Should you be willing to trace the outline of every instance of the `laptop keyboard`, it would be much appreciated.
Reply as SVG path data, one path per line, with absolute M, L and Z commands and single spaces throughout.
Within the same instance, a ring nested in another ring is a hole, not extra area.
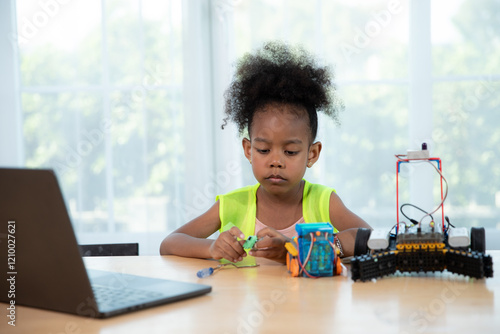
M 148 300 L 159 298 L 164 295 L 162 293 L 130 288 L 123 287 L 117 288 L 110 287 L 108 286 L 94 285 L 92 286 L 95 298 L 100 308 L 104 309 L 116 307 L 131 304 L 139 304 Z

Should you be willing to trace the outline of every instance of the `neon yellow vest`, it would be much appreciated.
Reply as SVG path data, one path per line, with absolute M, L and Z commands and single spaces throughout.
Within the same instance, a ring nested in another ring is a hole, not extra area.
M 219 215 L 221 222 L 221 227 L 220 232 L 225 231 L 224 226 L 227 224 L 232 223 L 240 229 L 246 237 L 255 234 L 256 208 L 256 192 L 260 184 L 256 184 L 251 186 L 247 186 L 216 197 L 219 202 Z M 331 193 L 335 191 L 334 189 L 323 185 L 310 183 L 305 180 L 303 194 L 302 207 L 304 221 L 307 223 L 322 222 L 330 222 L 329 207 Z M 334 233 L 339 232 L 334 226 Z

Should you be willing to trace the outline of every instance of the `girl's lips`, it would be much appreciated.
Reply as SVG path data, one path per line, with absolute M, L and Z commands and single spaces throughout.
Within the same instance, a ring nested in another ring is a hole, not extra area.
M 267 176 L 267 181 L 268 180 L 273 183 L 277 183 L 284 182 L 285 180 L 284 178 L 279 175 L 272 175 L 268 177 Z

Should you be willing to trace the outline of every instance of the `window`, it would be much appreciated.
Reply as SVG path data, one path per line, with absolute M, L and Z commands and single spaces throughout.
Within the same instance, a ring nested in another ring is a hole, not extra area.
M 432 24 L 442 26 L 432 36 L 433 51 L 432 56 L 433 84 L 433 135 L 436 151 L 442 158 L 445 164 L 450 184 L 450 192 L 448 200 L 448 210 L 459 226 L 482 226 L 493 229 L 500 229 L 500 170 L 493 161 L 499 152 L 500 136 L 500 116 L 498 112 L 500 101 L 498 94 L 500 87 L 500 63 L 496 60 L 500 52 L 500 38 L 498 20 L 500 12 L 500 3 L 496 1 L 483 1 L 478 8 L 473 1 L 445 2 L 448 6 L 438 1 L 432 1 Z
M 140 242 L 140 254 L 156 254 L 161 239 L 178 226 L 208 209 L 217 194 L 255 182 L 241 149 L 235 126 L 222 131 L 222 94 L 230 80 L 236 58 L 274 38 L 302 44 L 335 70 L 338 92 L 345 105 L 340 127 L 322 117 L 318 137 L 324 144 L 320 162 L 305 175 L 307 179 L 333 186 L 349 208 L 375 227 L 389 227 L 396 222 L 396 154 L 419 148 L 422 141 L 428 142 L 432 155 L 441 157 L 450 192 L 444 210 L 456 226 L 487 226 L 487 238 L 500 234 L 500 170 L 493 162 L 500 148 L 500 117 L 498 113 L 500 80 L 498 16 L 500 12 L 498 1 L 392 0 L 362 1 L 206 0 L 194 1 L 110 0 L 70 1 L 57 0 L 1 2 L 0 18 L 4 47 L 0 52 L 7 75 L 0 79 L 0 87 L 12 92 L 2 102 L 0 132 L 14 146 L 2 144 L 1 164 L 55 168 L 80 242 Z M 430 211 L 439 203 L 439 189 L 432 168 L 403 169 L 401 197 Z M 488 239 L 489 249 L 495 245 Z
M 172 230 L 180 220 L 174 199 L 182 196 L 184 191 L 184 134 L 182 52 L 182 18 L 180 1 L 159 2 L 149 1 L 18 1 L 17 12 L 23 134 L 24 162 L 27 167 L 53 167 L 59 178 L 77 235 L 88 244 L 100 235 L 103 240 L 121 238 L 134 240 L 139 235 L 165 234 L 167 230 Z

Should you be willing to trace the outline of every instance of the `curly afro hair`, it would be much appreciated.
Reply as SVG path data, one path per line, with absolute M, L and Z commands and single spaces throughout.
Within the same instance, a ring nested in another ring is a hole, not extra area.
M 343 102 L 336 97 L 333 81 L 333 75 L 327 66 L 319 66 L 311 55 L 301 47 L 294 47 L 282 42 L 268 42 L 254 54 L 246 54 L 238 61 L 234 78 L 224 95 L 226 116 L 222 128 L 226 125 L 228 120 L 234 121 L 238 126 L 240 136 L 246 129 L 249 133 L 255 112 L 266 105 L 273 102 L 301 106 L 307 110 L 311 129 L 311 137 L 314 142 L 316 136 L 318 123 L 317 118 L 317 111 L 321 111 L 333 119 L 338 124 L 338 114 L 344 107 Z

